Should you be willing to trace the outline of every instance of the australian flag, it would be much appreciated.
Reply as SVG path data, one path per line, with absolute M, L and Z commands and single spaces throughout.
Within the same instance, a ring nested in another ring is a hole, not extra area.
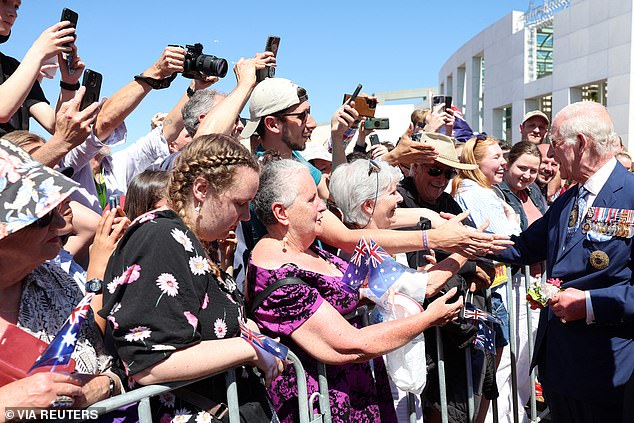
M 287 347 L 262 334 L 253 331 L 244 325 L 241 324 L 241 337 L 243 338 L 253 346 L 268 352 L 282 360 L 286 360 L 289 351 Z
M 373 293 L 380 299 L 388 290 L 401 276 L 407 272 L 406 268 L 397 262 L 378 245 L 372 239 L 367 246 L 366 252 L 368 256 L 369 268 L 368 286 Z
M 473 343 L 475 347 L 489 353 L 495 354 L 495 332 L 491 329 L 483 322 L 479 320 L 478 325 L 478 331 L 474 340 Z
M 356 246 L 350 261 L 342 279 L 343 285 L 352 292 L 357 292 L 359 288 L 363 283 L 368 273 L 368 260 L 366 255 L 367 243 L 365 239 L 361 238 Z
M 465 303 L 462 313 L 463 313 L 463 318 L 472 320 L 483 321 L 500 324 L 503 322 L 498 318 L 492 314 L 485 311 L 481 310 L 476 307 L 471 303 Z
M 38 358 L 29 371 L 30 372 L 38 368 L 46 366 L 52 366 L 51 371 L 54 371 L 56 366 L 65 365 L 70 362 L 71 356 L 75 349 L 81 327 L 87 315 L 94 294 L 90 293 L 85 296 L 75 308 L 53 340 L 39 358 Z

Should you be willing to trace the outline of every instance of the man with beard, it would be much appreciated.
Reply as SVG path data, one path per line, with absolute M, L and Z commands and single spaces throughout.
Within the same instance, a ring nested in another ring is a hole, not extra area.
M 310 106 L 306 90 L 289 80 L 282 78 L 268 78 L 258 84 L 253 91 L 250 100 L 250 119 L 241 134 L 241 138 L 248 138 L 256 132 L 260 139 L 259 155 L 265 151 L 272 151 L 278 154 L 283 158 L 294 158 L 307 165 L 318 188 L 326 187 L 320 171 L 305 160 L 299 152 L 304 150 L 307 142 L 316 126 L 316 121 L 310 114 Z
M 552 149 L 550 144 L 539 144 L 538 147 L 542 156 L 542 158 L 537 177 L 536 182 L 548 204 L 552 204 L 551 197 L 561 188 L 559 172 L 559 165 L 554 157 L 554 150 Z

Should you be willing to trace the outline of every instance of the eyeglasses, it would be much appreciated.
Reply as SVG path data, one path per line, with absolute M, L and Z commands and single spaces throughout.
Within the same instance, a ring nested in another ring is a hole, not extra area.
M 309 114 L 310 114 L 310 109 L 308 109 L 304 111 L 299 113 L 289 113 L 277 114 L 276 116 L 282 117 L 289 116 L 297 116 L 303 124 L 304 123 L 305 123 Z
M 44 228 L 48 226 L 49 226 L 52 221 L 54 214 L 54 213 L 57 209 L 58 208 L 54 208 L 45 215 L 40 218 L 32 223 L 30 224 L 35 227 L 40 228 Z
M 558 137 L 560 138 L 550 138 L 550 142 L 553 148 L 556 148 L 564 143 L 567 138 L 563 137 Z
M 438 167 L 432 166 L 434 167 L 428 167 L 427 170 L 427 174 L 432 177 L 437 177 L 441 175 L 444 175 L 446 179 L 450 180 L 454 178 L 457 174 L 457 172 L 453 169 L 442 169 Z

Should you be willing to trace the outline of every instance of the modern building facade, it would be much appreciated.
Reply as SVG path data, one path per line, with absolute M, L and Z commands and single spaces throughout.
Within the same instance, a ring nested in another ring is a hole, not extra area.
M 592 100 L 606 105 L 614 121 L 615 127 L 626 146 L 634 133 L 634 81 L 631 76 L 633 65 L 632 42 L 633 0 L 545 0 L 539 3 L 532 1 L 527 12 L 513 12 L 491 25 L 467 42 L 446 61 L 439 73 L 439 92 L 453 97 L 453 103 L 462 109 L 464 115 L 474 129 L 514 143 L 520 140 L 519 125 L 524 114 L 529 111 L 539 109 L 551 116 L 568 104 L 582 100 Z

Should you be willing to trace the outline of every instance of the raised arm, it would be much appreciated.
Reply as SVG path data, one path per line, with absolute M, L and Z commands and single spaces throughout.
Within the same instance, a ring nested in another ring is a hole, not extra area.
M 148 84 L 142 81 L 134 80 L 115 93 L 103 104 L 101 112 L 95 123 L 94 131 L 96 136 L 100 139 L 106 139 L 132 112 L 152 89 Z M 164 49 L 160 58 L 149 68 L 142 73 L 143 76 L 158 80 L 162 80 L 168 78 L 174 73 L 183 71 L 183 65 L 185 57 L 185 50 L 180 47 L 175 47 L 169 46 Z
M 423 231 L 401 231 L 378 229 L 349 229 L 334 215 L 326 209 L 323 213 L 322 225 L 323 231 L 319 238 L 328 244 L 351 253 L 358 242 L 360 238 L 373 239 L 387 251 L 391 253 L 409 252 L 421 250 L 423 246 Z M 512 244 L 507 236 L 488 234 L 466 227 L 460 222 L 469 215 L 467 211 L 445 222 L 436 229 L 427 230 L 428 247 L 449 252 L 455 252 L 471 257 L 490 251 L 499 251 Z
M 59 22 L 45 30 L 38 38 L 27 52 L 22 61 L 15 71 L 5 82 L 0 85 L 0 122 L 4 123 L 8 122 L 24 102 L 28 94 L 39 76 L 40 69 L 44 61 L 63 51 L 69 51 L 70 47 L 64 47 L 64 43 L 71 43 L 73 39 L 74 28 L 64 28 L 69 22 Z
M 209 111 L 201 122 L 196 132 L 196 136 L 218 133 L 230 135 L 232 131 L 239 114 L 246 104 L 251 94 L 257 83 L 256 78 L 256 70 L 261 69 L 268 65 L 272 66 L 276 64 L 275 58 L 272 52 L 266 52 L 262 53 L 258 53 L 254 58 L 248 59 L 241 58 L 234 67 L 234 71 L 237 81 L 237 86 L 226 98 L 218 103 Z

